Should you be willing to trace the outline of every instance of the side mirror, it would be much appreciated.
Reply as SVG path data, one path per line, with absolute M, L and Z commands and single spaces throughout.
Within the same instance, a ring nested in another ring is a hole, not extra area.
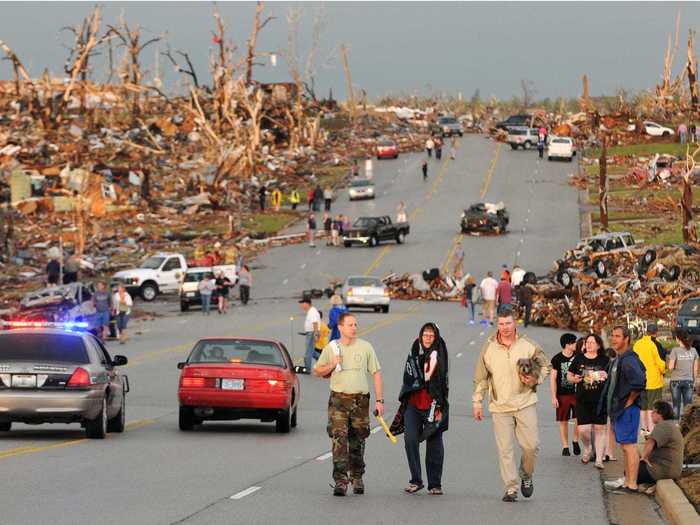
M 121 355 L 116 355 L 113 357 L 112 364 L 114 366 L 123 366 L 127 365 L 128 361 L 128 357 Z
M 295 373 L 300 374 L 309 374 L 311 373 L 309 369 L 308 369 L 304 366 L 294 366 L 294 369 Z
M 180 369 L 184 369 L 187 363 L 185 362 L 180 362 L 177 364 L 177 368 Z

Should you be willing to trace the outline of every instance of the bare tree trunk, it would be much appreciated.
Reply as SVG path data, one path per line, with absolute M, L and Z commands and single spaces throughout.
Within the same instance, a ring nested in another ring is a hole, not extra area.
M 607 138 L 604 132 L 601 136 L 601 153 L 599 161 L 599 208 L 600 218 L 599 220 L 602 231 L 608 232 L 608 189 L 607 166 Z
M 255 64 L 255 59 L 258 33 L 274 18 L 268 16 L 265 20 L 261 22 L 261 16 L 264 8 L 262 1 L 257 1 L 253 27 L 250 39 L 248 41 L 246 60 L 245 85 L 250 86 L 253 79 L 253 68 Z
M 700 151 L 700 146 L 697 146 L 692 155 L 689 153 L 690 147 L 688 144 L 686 154 L 686 164 L 685 169 L 682 175 L 682 194 L 681 198 L 682 228 L 683 239 L 685 243 L 698 241 L 696 225 L 693 219 L 693 199 L 691 177 L 696 165 L 695 157 Z
M 697 110 L 699 101 L 697 77 L 697 62 L 694 55 L 694 43 L 695 31 L 690 28 L 689 32 L 687 48 L 687 63 L 686 67 L 689 85 L 691 103 L 691 107 L 693 111 Z
M 343 44 L 340 49 L 347 86 L 348 94 L 348 103 L 350 112 L 351 122 L 353 126 L 356 118 L 356 105 L 352 81 L 347 55 L 347 47 Z
M 585 112 L 590 111 L 590 100 L 589 85 L 589 81 L 588 77 L 585 73 L 582 77 L 582 89 L 581 110 Z

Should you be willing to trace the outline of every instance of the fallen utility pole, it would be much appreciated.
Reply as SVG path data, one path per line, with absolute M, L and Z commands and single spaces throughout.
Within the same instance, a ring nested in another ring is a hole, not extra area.
M 350 111 L 351 119 L 351 123 L 354 124 L 356 116 L 356 105 L 353 88 L 351 75 L 348 62 L 347 55 L 347 47 L 343 44 L 340 49 L 347 86 L 348 92 L 348 102 Z

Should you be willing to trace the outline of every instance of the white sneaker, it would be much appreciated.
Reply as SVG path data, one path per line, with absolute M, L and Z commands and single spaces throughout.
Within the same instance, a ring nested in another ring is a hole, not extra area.
M 615 490 L 620 488 L 624 486 L 625 479 L 623 478 L 617 478 L 619 479 L 609 480 L 604 482 L 604 485 L 606 489 L 611 490 Z

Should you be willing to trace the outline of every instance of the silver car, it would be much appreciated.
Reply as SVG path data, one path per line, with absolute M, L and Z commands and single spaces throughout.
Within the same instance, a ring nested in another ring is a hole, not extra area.
M 353 180 L 348 191 L 349 200 L 362 199 L 375 199 L 375 187 L 372 181 L 365 179 L 359 179 L 357 180 Z
M 390 297 L 389 292 L 385 285 L 379 278 L 366 276 L 349 276 L 344 280 L 341 290 L 341 295 L 345 304 L 348 308 L 353 307 L 362 307 L 371 308 L 378 312 L 388 313 L 390 306 Z
M 0 331 L 0 431 L 9 432 L 13 422 L 31 424 L 54 423 L 80 423 L 85 429 L 88 438 L 102 439 L 109 432 L 123 432 L 125 427 L 125 395 L 129 391 L 128 378 L 117 371 L 117 367 L 127 364 L 127 358 L 119 355 L 111 357 L 101 342 L 90 333 L 73 330 L 78 323 L 71 323 L 63 326 L 71 329 L 45 328 L 45 323 L 25 322 L 13 322 L 3 326 L 9 330 Z

